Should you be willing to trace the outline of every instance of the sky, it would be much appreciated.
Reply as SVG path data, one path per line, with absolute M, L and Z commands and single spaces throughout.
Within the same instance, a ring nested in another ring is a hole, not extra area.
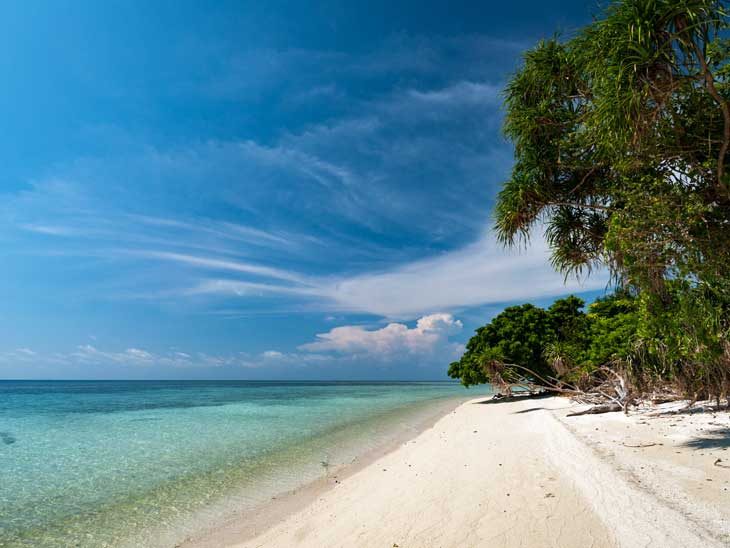
M 606 291 L 607 278 L 600 273 L 583 280 L 565 279 L 550 268 L 548 248 L 538 234 L 527 249 L 504 250 L 491 233 L 493 204 L 501 183 L 509 176 L 514 151 L 501 133 L 501 91 L 525 49 L 554 34 L 569 35 L 599 11 L 594 1 L 467 2 L 391 1 L 191 2 L 154 1 L 3 2 L 0 6 L 0 265 L 0 378 L 263 379 L 445 379 L 448 363 L 458 358 L 472 333 L 506 306 L 528 301 L 543 305 L 573 292 L 589 301 Z

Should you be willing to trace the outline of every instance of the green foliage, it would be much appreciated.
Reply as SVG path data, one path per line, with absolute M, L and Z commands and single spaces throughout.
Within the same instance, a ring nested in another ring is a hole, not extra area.
M 538 372 L 545 372 L 548 368 L 542 354 L 545 342 L 554 338 L 553 324 L 547 311 L 529 304 L 518 306 L 508 307 L 488 324 L 478 329 L 475 336 L 470 339 L 466 347 L 466 352 L 460 360 L 451 364 L 448 373 L 453 378 L 459 378 L 465 386 L 487 382 L 489 378 L 484 366 L 489 360 L 530 366 Z
M 627 276 L 633 282 L 643 277 L 704 276 L 730 264 L 726 247 L 730 247 L 730 191 L 724 165 L 730 138 L 730 92 L 723 75 L 728 72 L 729 45 L 719 34 L 727 28 L 727 15 L 721 2 L 705 0 L 628 0 L 612 3 L 604 18 L 594 22 L 569 41 L 546 40 L 525 54 L 524 63 L 505 90 L 506 111 L 505 133 L 515 143 L 516 159 L 511 178 L 504 184 L 496 208 L 496 228 L 503 241 L 510 243 L 529 234 L 536 224 L 545 219 L 555 267 L 567 273 L 588 271 L 598 264 L 607 264 L 619 276 Z
M 562 344 L 566 348 L 578 348 L 584 345 L 589 329 L 585 315 L 582 310 L 585 303 L 574 295 L 557 301 L 547 310 L 528 304 L 509 307 L 484 326 L 479 328 L 467 344 L 465 353 L 460 360 L 451 364 L 448 373 L 453 378 L 459 378 L 465 386 L 489 382 L 492 374 L 486 366 L 491 362 L 499 362 L 508 365 L 499 372 L 504 380 L 511 382 L 530 375 L 523 370 L 510 367 L 509 363 L 526 367 L 541 377 L 555 376 L 555 371 L 548 359 L 545 350 L 550 344 Z
M 513 383 L 526 379 L 541 384 L 546 380 L 556 385 L 566 382 L 574 386 L 585 386 L 599 368 L 612 367 L 628 375 L 636 389 L 645 389 L 660 381 L 672 381 L 690 397 L 709 396 L 721 397 L 730 393 L 730 374 L 727 369 L 730 306 L 705 287 L 674 279 L 666 288 L 671 297 L 669 307 L 655 293 L 620 291 L 598 299 L 583 312 L 584 301 L 573 296 L 555 301 L 547 310 L 527 304 L 507 308 L 486 325 L 478 329 L 467 345 L 466 351 L 460 360 L 451 364 L 449 374 L 467 386 L 499 380 Z M 497 362 L 501 367 L 489 366 Z M 521 368 L 528 368 L 534 375 Z
M 607 297 L 599 299 L 590 305 L 587 317 L 590 327 L 589 343 L 587 347 L 586 362 L 596 368 L 614 362 L 627 362 L 635 352 L 639 319 L 638 312 L 638 304 L 635 298 L 623 293 L 618 293 Z
M 511 246 L 544 227 L 555 267 L 567 275 L 588 273 L 597 266 L 608 266 L 618 286 L 631 291 L 635 298 L 621 294 L 592 305 L 588 318 L 591 344 L 553 340 L 543 350 L 563 370 L 568 362 L 573 372 L 612 363 L 628 364 L 639 375 L 680 383 L 688 393 L 726 395 L 730 366 L 730 180 L 726 164 L 730 145 L 730 45 L 727 3 L 719 0 L 619 0 L 611 3 L 602 16 L 567 40 L 544 40 L 524 55 L 524 63 L 505 89 L 505 133 L 514 143 L 516 160 L 510 179 L 504 183 L 496 205 L 496 229 L 500 239 Z
M 640 322 L 637 335 L 647 355 L 646 365 L 653 367 L 653 374 L 674 381 L 691 397 L 708 396 L 724 397 L 730 393 L 730 367 L 730 302 L 707 285 L 693 284 L 680 280 L 673 280 L 667 287 L 668 298 L 663 299 L 649 292 L 641 295 L 639 301 Z

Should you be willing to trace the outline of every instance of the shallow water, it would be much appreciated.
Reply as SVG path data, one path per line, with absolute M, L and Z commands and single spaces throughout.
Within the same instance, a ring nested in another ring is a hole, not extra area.
M 201 527 L 261 504 L 275 494 L 297 487 L 387 441 L 454 400 L 480 395 L 451 383 L 179 382 L 171 381 L 41 382 L 0 380 L 0 546 L 170 546 Z

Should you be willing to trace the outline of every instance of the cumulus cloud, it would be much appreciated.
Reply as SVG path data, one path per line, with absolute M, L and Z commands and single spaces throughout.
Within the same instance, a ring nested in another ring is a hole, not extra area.
M 68 354 L 66 358 L 73 361 L 90 362 L 95 362 L 101 364 L 110 362 L 127 364 L 132 365 L 150 365 L 156 361 L 156 356 L 144 350 L 137 348 L 129 348 L 120 352 L 115 352 L 99 350 L 94 346 L 86 344 L 87 345 L 79 345 L 75 351 Z
M 381 358 L 392 358 L 405 354 L 435 354 L 442 355 L 445 351 L 455 351 L 455 346 L 449 342 L 449 336 L 459 332 L 463 326 L 461 321 L 446 313 L 438 313 L 421 317 L 412 328 L 402 323 L 391 323 L 379 329 L 370 330 L 362 326 L 351 325 L 336 327 L 325 333 L 316 335 L 316 341 L 299 346 L 300 350 L 311 352 L 334 352 L 344 354 L 360 355 L 364 354 Z
M 0 365 L 22 363 L 32 367 L 42 367 L 55 365 L 72 366 L 76 365 L 94 368 L 101 370 L 108 368 L 125 368 L 152 367 L 168 369 L 210 369 L 246 370 L 263 369 L 274 367 L 294 368 L 320 364 L 334 360 L 332 356 L 317 353 L 283 352 L 275 350 L 269 350 L 256 354 L 244 352 L 233 352 L 225 354 L 210 354 L 203 352 L 186 352 L 175 350 L 164 352 L 154 352 L 135 347 L 119 350 L 104 349 L 88 344 L 83 344 L 70 351 L 49 353 L 35 351 L 25 348 L 20 348 L 10 351 L 0 351 Z

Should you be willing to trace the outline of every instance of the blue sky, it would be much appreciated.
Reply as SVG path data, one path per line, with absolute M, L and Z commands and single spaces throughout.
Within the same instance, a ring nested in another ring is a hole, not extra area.
M 440 379 L 471 333 L 506 305 L 529 300 L 544 304 L 573 291 L 591 299 L 606 288 L 602 275 L 577 283 L 551 271 L 545 246 L 538 238 L 528 250 L 505 252 L 489 233 L 493 200 L 512 163 L 512 149 L 501 135 L 500 91 L 524 49 L 558 31 L 568 34 L 598 11 L 594 2 L 131 2 L 5 2 L 0 9 L 0 120 L 0 303 L 0 378 L 247 378 Z

